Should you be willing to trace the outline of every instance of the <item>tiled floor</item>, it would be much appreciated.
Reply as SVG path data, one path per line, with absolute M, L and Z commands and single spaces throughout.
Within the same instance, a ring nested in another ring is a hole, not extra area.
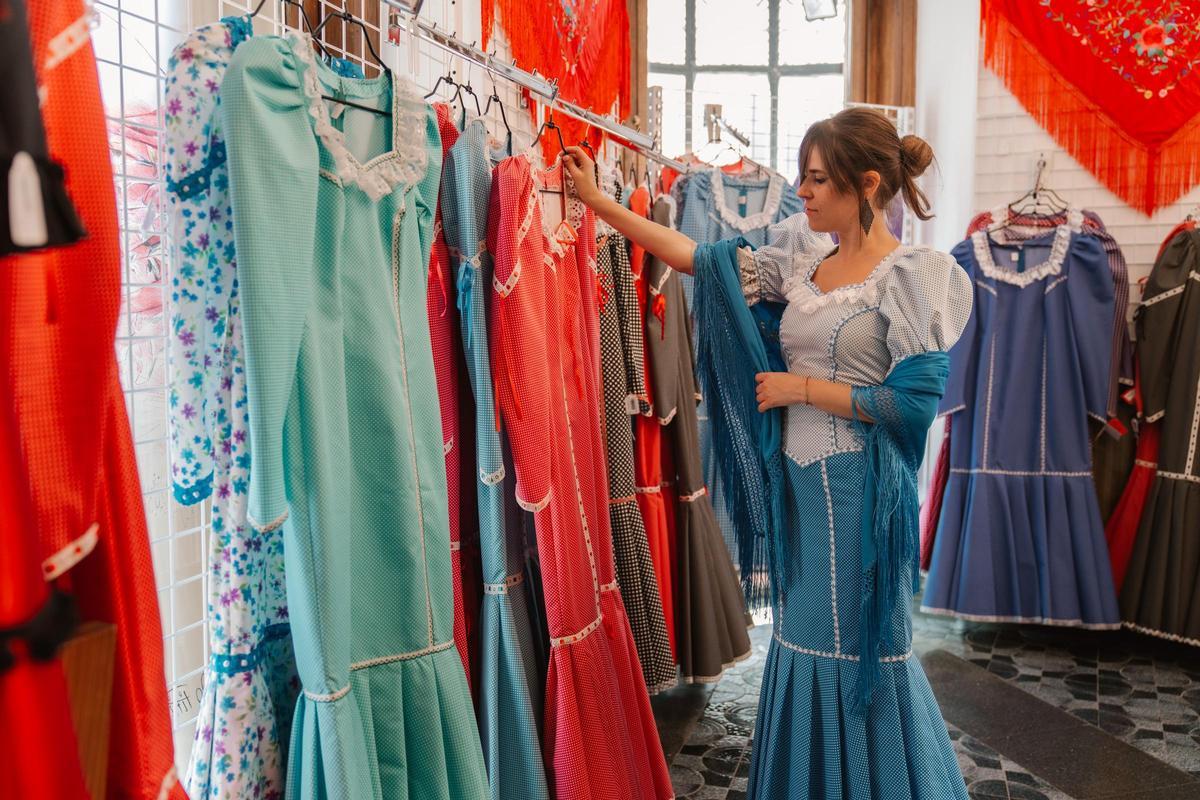
M 1132 634 L 961 622 L 914 613 L 914 649 L 921 653 L 941 648 L 1005 679 L 1022 689 L 1177 768 L 1200 776 L 1200 652 Z M 751 741 L 764 659 L 770 635 L 769 625 L 761 625 L 753 631 L 754 655 L 725 675 L 712 692 L 702 717 L 692 726 L 672 764 L 672 775 L 680 800 L 740 800 L 745 797 Z M 975 800 L 1069 800 L 1073 799 L 961 730 L 948 726 L 971 797 Z
M 1073 629 L 957 622 L 949 619 L 916 613 L 914 617 L 914 648 L 922 653 L 939 647 L 977 665 L 1176 768 L 1200 777 L 1200 650 L 1128 632 L 1092 632 Z

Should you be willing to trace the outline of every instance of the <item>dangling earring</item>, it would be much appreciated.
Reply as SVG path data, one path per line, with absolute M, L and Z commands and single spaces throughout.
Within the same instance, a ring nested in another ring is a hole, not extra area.
M 863 197 L 860 207 L 860 224 L 864 232 L 864 236 L 869 235 L 874 219 L 875 215 L 868 198 Z

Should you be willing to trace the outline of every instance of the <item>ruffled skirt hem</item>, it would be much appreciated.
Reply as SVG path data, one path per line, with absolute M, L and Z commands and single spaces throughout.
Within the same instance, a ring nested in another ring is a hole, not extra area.
M 880 681 L 873 701 L 865 714 L 852 709 L 859 665 L 855 661 L 814 656 L 786 648 L 773 639 L 767 657 L 750 769 L 748 796 L 757 800 L 790 800 L 795 797 L 828 800 L 967 800 L 968 795 L 944 721 L 923 671 L 914 658 L 882 664 Z

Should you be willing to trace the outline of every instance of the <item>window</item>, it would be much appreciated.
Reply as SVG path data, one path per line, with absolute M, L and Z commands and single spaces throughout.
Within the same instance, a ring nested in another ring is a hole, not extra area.
M 721 104 L 723 117 L 751 139 L 748 156 L 793 178 L 797 175 L 796 154 L 804 133 L 811 123 L 839 111 L 844 105 L 844 72 L 846 27 L 845 4 L 839 4 L 836 17 L 808 22 L 802 0 L 757 0 L 738 5 L 735 13 L 724 0 L 648 0 L 648 28 L 649 84 L 663 86 L 662 149 L 670 156 L 701 147 L 706 141 L 703 116 L 704 104 Z

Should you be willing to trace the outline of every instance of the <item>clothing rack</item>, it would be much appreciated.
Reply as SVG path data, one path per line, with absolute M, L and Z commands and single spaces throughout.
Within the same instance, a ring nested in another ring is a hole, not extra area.
M 559 96 L 557 83 L 520 68 L 459 39 L 455 36 L 416 16 L 422 2 L 408 3 L 403 0 L 382 0 L 386 5 L 407 15 L 399 24 L 409 35 L 430 43 L 449 53 L 479 66 L 495 77 L 503 78 L 530 91 L 548 108 L 586 122 L 608 134 L 616 143 L 664 166 L 670 167 L 681 173 L 688 172 L 688 166 L 655 150 L 653 138 L 642 132 L 565 100 Z

